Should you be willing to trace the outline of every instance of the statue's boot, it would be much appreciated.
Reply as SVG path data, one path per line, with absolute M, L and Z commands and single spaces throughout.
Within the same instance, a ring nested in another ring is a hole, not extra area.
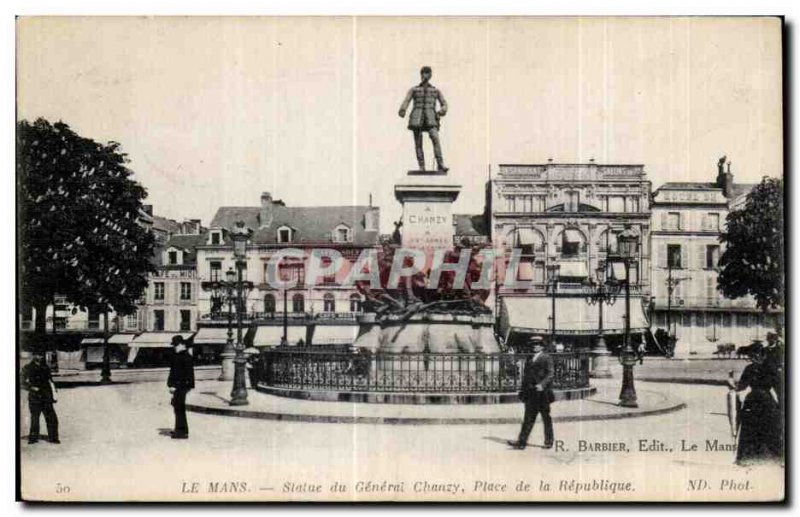
M 446 167 L 442 161 L 438 161 L 438 170 L 443 172 L 447 172 L 449 169 L 450 168 Z

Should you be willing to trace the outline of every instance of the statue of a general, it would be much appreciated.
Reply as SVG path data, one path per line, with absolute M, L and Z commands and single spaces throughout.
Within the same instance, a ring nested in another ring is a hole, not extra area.
M 399 110 L 399 116 L 404 118 L 409 104 L 413 99 L 413 107 L 408 122 L 408 127 L 413 133 L 417 159 L 420 170 L 425 170 L 425 163 L 422 142 L 422 132 L 428 132 L 433 145 L 435 158 L 437 162 L 438 170 L 445 172 L 448 170 L 443 161 L 438 131 L 440 124 L 440 117 L 446 116 L 447 104 L 440 90 L 429 83 L 432 73 L 432 69 L 426 65 L 420 70 L 421 78 L 420 84 L 411 88 L 408 92 Z M 441 108 L 437 112 L 436 108 L 437 99 Z

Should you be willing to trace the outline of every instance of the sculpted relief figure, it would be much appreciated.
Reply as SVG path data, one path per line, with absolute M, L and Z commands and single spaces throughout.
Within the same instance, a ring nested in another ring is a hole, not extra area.
M 408 122 L 408 129 L 413 131 L 414 141 L 419 170 L 425 170 L 425 162 L 422 144 L 422 132 L 428 132 L 434 148 L 434 153 L 439 171 L 448 172 L 443 160 L 438 131 L 440 126 L 440 117 L 445 117 L 447 110 L 447 104 L 440 90 L 429 83 L 433 72 L 430 67 L 426 66 L 421 68 L 421 82 L 409 90 L 399 110 L 399 116 L 403 118 L 410 103 L 413 99 L 413 107 Z M 437 100 L 440 108 L 437 112 L 436 107 Z

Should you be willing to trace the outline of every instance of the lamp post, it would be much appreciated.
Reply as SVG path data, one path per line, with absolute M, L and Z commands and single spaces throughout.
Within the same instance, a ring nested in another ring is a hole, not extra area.
M 560 264 L 551 264 L 547 266 L 547 271 L 552 298 L 551 321 L 551 340 L 550 347 L 551 351 L 555 351 L 556 327 L 556 295 L 557 285 L 560 269 Z
M 236 270 L 236 301 L 237 337 L 235 349 L 233 385 L 230 402 L 231 406 L 248 405 L 246 382 L 246 364 L 247 360 L 244 353 L 244 344 L 242 339 L 243 297 L 243 290 L 252 288 L 252 283 L 243 281 L 242 269 L 246 264 L 246 245 L 251 233 L 249 229 L 245 227 L 243 221 L 236 221 L 235 228 L 231 231 L 234 247 L 234 254 Z
M 598 327 L 598 336 L 592 351 L 594 358 L 590 376 L 596 378 L 612 378 L 608 365 L 608 357 L 610 353 L 604 339 L 603 316 L 603 305 L 614 305 L 619 291 L 619 285 L 608 272 L 608 265 L 601 261 L 596 270 L 596 281 L 590 277 L 584 284 L 584 293 L 589 304 L 593 305 L 597 304 L 599 308 Z
M 638 407 L 633 375 L 633 367 L 638 360 L 635 352 L 632 347 L 630 336 L 630 265 L 636 260 L 638 243 L 638 235 L 628 226 L 618 235 L 618 254 L 609 257 L 610 261 L 623 264 L 625 271 L 625 321 L 623 341 L 623 348 L 618 359 L 623 367 L 623 374 L 622 385 L 619 397 L 619 405 L 625 407 Z
M 235 349 L 233 337 L 233 326 L 232 322 L 233 308 L 233 304 L 235 300 L 236 274 L 233 268 L 229 268 L 225 274 L 225 280 L 220 280 L 216 279 L 209 282 L 204 282 L 202 287 L 211 289 L 212 293 L 212 299 L 216 302 L 212 302 L 212 316 L 216 307 L 217 300 L 222 304 L 228 303 L 227 320 L 227 338 L 225 346 L 222 353 L 222 371 L 218 380 L 223 381 L 228 381 L 233 379 L 233 359 L 235 355 Z

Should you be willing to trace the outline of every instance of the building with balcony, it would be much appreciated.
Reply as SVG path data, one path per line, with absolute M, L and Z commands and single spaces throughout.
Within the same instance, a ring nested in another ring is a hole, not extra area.
M 261 195 L 260 206 L 244 207 L 220 207 L 214 217 L 204 241 L 197 248 L 197 272 L 205 287 L 198 300 L 200 312 L 200 328 L 196 340 L 225 340 L 229 308 L 219 299 L 214 297 L 210 288 L 214 281 L 222 280 L 228 270 L 235 269 L 231 231 L 238 220 L 253 232 L 247 246 L 246 265 L 243 270 L 243 279 L 253 283 L 253 288 L 245 295 L 243 323 L 248 331 L 246 342 L 259 347 L 280 345 L 285 333 L 289 345 L 349 345 L 354 341 L 358 330 L 356 316 L 362 311 L 362 297 L 355 288 L 342 285 L 352 265 L 364 249 L 377 247 L 379 243 L 379 208 L 370 206 L 289 207 L 266 192 Z M 330 247 L 340 253 L 345 261 L 335 274 L 326 276 L 312 286 L 306 279 L 311 250 Z M 290 289 L 276 289 L 267 282 L 267 264 L 276 251 L 287 248 L 301 249 L 305 254 L 303 259 L 283 261 L 279 273 L 283 280 L 297 280 L 296 286 Z
M 677 356 L 710 355 L 717 349 L 717 343 L 749 344 L 753 339 L 764 339 L 767 331 L 775 328 L 775 315 L 765 316 L 757 309 L 753 298 L 726 299 L 717 288 L 718 263 L 724 248 L 719 238 L 729 211 L 739 205 L 755 184 L 735 184 L 729 163 L 723 158 L 719 161 L 716 180 L 712 182 L 668 182 L 653 192 L 652 209 L 653 218 L 652 247 L 654 257 L 652 291 L 652 322 L 654 328 L 669 329 L 678 339 L 675 352 Z
M 582 164 L 563 164 L 501 165 L 487 187 L 487 205 L 492 243 L 500 259 L 497 263 L 498 273 L 494 302 L 498 318 L 498 333 L 510 345 L 524 341 L 532 335 L 555 336 L 556 344 L 574 348 L 591 346 L 599 330 L 599 307 L 589 305 L 583 294 L 583 286 L 610 254 L 616 252 L 618 235 L 628 226 L 638 235 L 639 253 L 630 270 L 632 294 L 631 327 L 638 337 L 650 327 L 643 307 L 650 301 L 650 185 L 642 165 L 603 165 L 591 162 Z M 624 327 L 624 302 L 620 301 L 611 306 L 604 306 L 604 332 L 610 345 L 618 344 Z M 526 284 L 525 288 L 507 288 L 504 275 L 513 249 L 518 250 L 517 280 Z M 547 275 L 558 266 L 558 272 L 552 279 Z M 555 324 L 553 320 L 553 299 L 555 299 Z

